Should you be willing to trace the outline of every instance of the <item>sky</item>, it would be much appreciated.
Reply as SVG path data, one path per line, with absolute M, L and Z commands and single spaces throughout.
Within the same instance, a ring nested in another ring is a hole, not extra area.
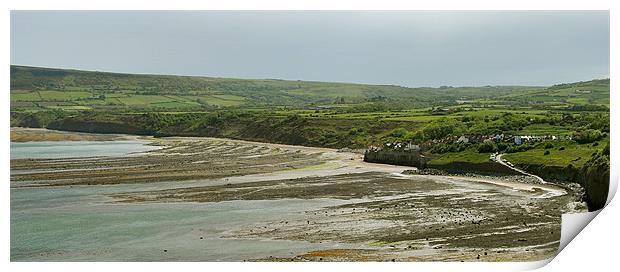
M 318 11 L 166 11 L 11 11 L 11 64 L 20 65 L 130 73 L 188 75 L 259 79 L 268 78 L 397 85 L 413 87 L 427 86 L 548 85 L 609 77 L 609 11 L 368 11 L 364 12 Z

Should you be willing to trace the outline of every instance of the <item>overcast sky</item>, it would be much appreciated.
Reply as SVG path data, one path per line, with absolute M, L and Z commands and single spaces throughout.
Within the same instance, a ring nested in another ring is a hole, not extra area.
M 330 12 L 110 12 L 88 12 L 12 11 L 11 16 L 11 64 L 118 72 L 212 76 L 242 78 L 272 78 L 402 85 L 406 86 L 545 85 L 609 77 L 609 13 L 605 11 L 551 12 Z

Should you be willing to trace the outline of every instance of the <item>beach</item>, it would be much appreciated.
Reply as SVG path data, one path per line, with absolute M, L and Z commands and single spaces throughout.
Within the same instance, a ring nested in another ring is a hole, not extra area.
M 83 139 L 132 140 L 157 148 L 115 156 L 98 156 L 96 152 L 89 156 L 66 158 L 28 158 L 11 160 L 11 260 L 165 260 L 188 261 L 196 260 L 273 261 L 504 261 L 542 260 L 552 257 L 559 247 L 561 214 L 586 209 L 578 193 L 569 188 L 548 183 L 520 182 L 518 178 L 447 176 L 402 174 L 414 168 L 363 162 L 360 154 L 330 149 L 200 137 L 178 137 L 162 138 L 110 135 L 90 135 Z M 70 237 L 76 229 L 65 227 L 76 222 L 86 225 L 95 213 L 107 219 L 91 230 L 80 228 L 77 232 L 83 242 L 78 244 L 65 240 L 50 242 L 49 237 Z M 30 140 L 44 139 L 46 131 L 36 130 Z M 16 129 L 23 140 L 30 129 Z M 32 221 L 38 222 L 37 231 L 32 230 Z

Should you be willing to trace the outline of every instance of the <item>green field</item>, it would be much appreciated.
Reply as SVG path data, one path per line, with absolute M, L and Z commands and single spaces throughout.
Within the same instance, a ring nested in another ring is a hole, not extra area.
M 82 99 L 87 98 L 92 96 L 92 93 L 84 91 L 73 91 L 51 90 L 46 90 L 44 91 L 40 91 L 38 92 L 41 98 L 41 101 L 70 101 Z
M 468 149 L 461 152 L 451 152 L 443 154 L 437 158 L 434 159 L 429 162 L 429 166 L 446 165 L 453 163 L 474 163 L 472 164 L 485 163 L 490 162 L 490 153 L 480 153 L 477 151 L 472 149 Z
M 508 154 L 504 154 L 503 158 L 515 164 L 528 164 L 564 167 L 570 164 L 578 168 L 582 167 L 587 160 L 595 153 L 600 151 L 604 148 L 604 144 L 599 144 L 599 142 L 591 144 L 580 144 L 561 142 L 556 142 L 553 148 L 545 149 L 542 145 L 534 149 L 522 152 Z M 545 151 L 549 151 L 549 154 L 545 155 Z M 563 147 L 563 151 L 559 149 Z M 600 143 L 606 142 L 605 140 Z
M 37 91 L 23 91 L 19 90 L 21 91 L 11 91 L 11 95 L 10 96 L 11 102 L 26 101 L 42 101 L 41 97 Z
M 151 95 L 130 95 L 126 97 L 118 97 L 117 99 L 123 104 L 128 106 L 137 105 L 147 105 L 160 103 L 171 102 L 175 102 L 176 100 L 169 98 L 165 96 Z

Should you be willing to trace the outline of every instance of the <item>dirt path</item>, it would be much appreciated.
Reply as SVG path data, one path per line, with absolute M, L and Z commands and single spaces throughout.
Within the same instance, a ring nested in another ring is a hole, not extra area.
M 520 169 L 515 167 L 503 160 L 502 161 L 502 156 L 505 154 L 500 154 L 496 156 L 496 158 L 497 162 L 507 167 L 512 169 L 525 175 L 530 176 L 535 178 L 543 184 L 547 184 L 549 183 L 545 181 L 540 177 L 536 175 L 532 174 Z

